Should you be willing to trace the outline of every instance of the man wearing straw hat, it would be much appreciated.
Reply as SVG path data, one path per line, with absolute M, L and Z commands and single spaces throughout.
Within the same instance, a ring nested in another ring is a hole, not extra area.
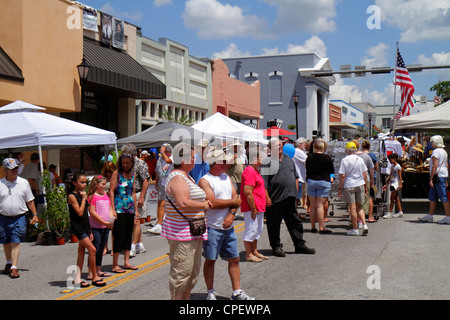
M 20 251 L 20 243 L 24 240 L 27 228 L 26 215 L 27 211 L 30 210 L 33 216 L 31 223 L 33 224 L 38 222 L 38 218 L 36 208 L 34 202 L 34 197 L 30 185 L 28 181 L 18 176 L 19 164 L 15 159 L 9 158 L 5 158 L 2 164 L 6 172 L 6 176 L 0 180 L 0 242 L 4 247 L 4 251 L 6 259 L 6 264 L 3 273 L 9 274 L 11 278 L 16 278 L 20 277 L 17 269 L 17 265 Z

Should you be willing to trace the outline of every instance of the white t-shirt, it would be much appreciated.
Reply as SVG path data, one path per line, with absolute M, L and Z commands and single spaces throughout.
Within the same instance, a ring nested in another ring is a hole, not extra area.
M 432 153 L 430 161 L 430 174 L 431 174 L 433 166 L 432 159 L 434 157 L 438 160 L 438 164 L 436 170 L 436 175 L 437 173 L 439 177 L 448 177 L 448 161 L 447 156 L 448 158 L 447 152 L 442 148 L 436 148 Z
M 299 148 L 295 148 L 295 153 L 293 158 L 292 159 L 295 165 L 297 173 L 299 177 L 299 181 L 303 183 L 305 182 L 306 176 L 306 169 L 305 165 L 307 157 L 306 153 L 300 149 Z
M 363 173 L 368 170 L 362 158 L 355 154 L 351 154 L 342 159 L 339 170 L 339 174 L 343 174 L 346 176 L 344 181 L 343 188 L 348 188 L 360 186 L 365 184 Z
M 156 171 L 159 179 L 159 183 L 163 186 L 167 185 L 166 184 L 167 178 L 171 171 L 172 171 L 173 167 L 173 155 L 171 155 L 170 159 L 172 160 L 171 164 L 166 163 L 163 157 L 159 155 L 156 166 Z
M 232 193 L 231 180 L 227 174 L 222 174 L 218 176 L 213 175 L 209 172 L 201 178 L 208 181 L 212 190 L 213 190 L 216 199 L 226 200 L 232 199 Z M 207 211 L 207 223 L 208 227 L 219 230 L 225 230 L 223 227 L 223 222 L 229 212 L 229 208 L 224 208 L 222 209 L 211 209 Z
M 390 177 L 390 181 L 389 182 L 391 186 L 395 187 L 395 189 L 397 189 L 399 185 L 399 177 L 398 173 L 401 168 L 400 164 L 397 163 L 395 166 L 391 167 Z
M 34 197 L 29 184 L 24 178 L 18 177 L 14 182 L 10 182 L 5 178 L 0 179 L 0 214 L 7 216 L 14 216 L 26 213 L 28 209 L 26 202 L 34 200 Z
M 393 153 L 397 154 L 399 159 L 403 156 L 403 151 L 400 142 L 396 140 L 384 140 L 384 151 L 383 148 L 383 141 L 380 142 L 380 158 L 384 157 L 383 156 L 387 158 L 387 156 Z M 390 174 L 391 165 L 389 161 L 388 162 L 388 166 L 385 168 L 380 168 L 381 173 L 384 174 Z

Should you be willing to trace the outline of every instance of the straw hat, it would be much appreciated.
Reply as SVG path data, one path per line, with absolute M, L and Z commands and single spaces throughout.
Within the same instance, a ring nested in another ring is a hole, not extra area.
M 417 144 L 413 147 L 411 148 L 413 149 L 422 153 L 423 153 L 423 147 L 422 145 L 418 143 L 419 144 Z

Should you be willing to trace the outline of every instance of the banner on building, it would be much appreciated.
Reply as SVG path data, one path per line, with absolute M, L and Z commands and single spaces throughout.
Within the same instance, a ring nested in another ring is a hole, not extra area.
M 112 38 L 113 34 L 113 27 L 112 23 L 114 18 L 110 15 L 103 13 L 102 13 L 101 17 L 102 37 L 102 42 L 107 45 L 111 45 Z
M 114 18 L 113 21 L 113 27 L 114 27 L 113 31 L 112 46 L 118 49 L 124 49 L 124 22 L 121 20 Z
M 90 30 L 96 32 L 98 31 L 97 20 L 97 10 L 93 8 L 88 7 L 84 7 L 83 10 L 83 28 L 87 30 Z

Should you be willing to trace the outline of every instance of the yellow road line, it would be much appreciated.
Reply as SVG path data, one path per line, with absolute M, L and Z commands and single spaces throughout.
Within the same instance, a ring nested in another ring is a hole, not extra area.
M 113 275 L 112 277 L 106 278 L 103 280 L 108 283 L 118 278 L 126 277 L 124 278 L 126 278 L 134 274 L 138 273 L 143 270 L 139 270 L 135 271 L 128 271 L 125 273 Z M 65 300 L 71 298 L 87 291 L 91 291 L 93 287 L 93 286 L 88 287 L 90 288 L 79 289 L 72 292 L 62 297 L 57 298 L 56 300 Z M 161 256 L 145 263 L 138 266 L 139 269 L 145 268 L 146 267 L 161 260 L 166 259 L 168 258 L 168 254 L 165 254 Z M 108 290 L 110 286 L 109 284 L 108 288 Z M 101 287 L 103 288 L 101 289 L 105 288 L 107 287 Z
M 116 287 L 132 280 L 136 278 L 160 268 L 170 263 L 168 257 L 168 253 L 138 266 L 139 270 L 116 275 L 106 279 L 104 281 L 108 283 L 116 279 L 120 279 L 112 283 L 111 283 L 104 287 L 98 288 L 94 290 L 92 286 L 88 288 L 80 289 L 72 292 L 55 300 L 65 300 L 77 296 L 74 300 L 83 300 L 92 298 L 104 292 L 112 289 Z M 234 227 L 236 233 L 243 231 L 246 223 L 242 223 L 235 226 Z M 158 263 L 148 268 L 145 268 L 157 262 Z

